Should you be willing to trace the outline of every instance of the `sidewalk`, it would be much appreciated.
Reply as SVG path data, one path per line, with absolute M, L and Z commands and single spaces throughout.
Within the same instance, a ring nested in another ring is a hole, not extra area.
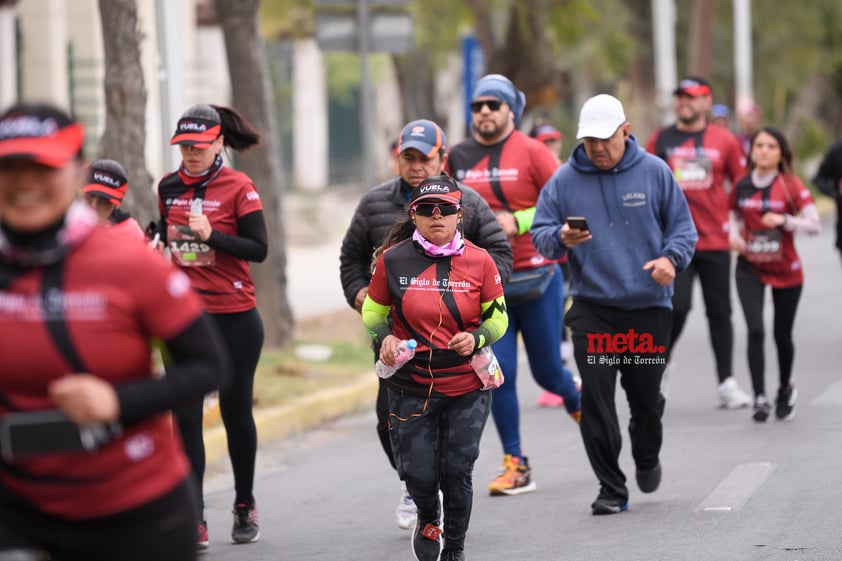
M 341 242 L 362 193 L 358 190 L 338 188 L 317 195 L 296 193 L 286 194 L 283 202 L 287 241 L 287 294 L 296 321 L 316 317 L 347 308 L 339 277 L 339 257 Z M 345 414 L 372 408 L 376 397 L 378 382 L 373 372 L 366 372 L 350 379 L 347 385 L 303 397 L 290 404 L 271 408 L 254 409 L 259 442 L 284 438 Z M 205 430 L 206 463 L 210 464 L 227 456 L 227 443 L 224 427 L 219 426 Z

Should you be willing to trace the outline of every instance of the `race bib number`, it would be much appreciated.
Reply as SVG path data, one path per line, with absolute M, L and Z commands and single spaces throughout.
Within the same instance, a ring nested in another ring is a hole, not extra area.
M 179 266 L 194 267 L 213 266 L 215 263 L 215 250 L 202 241 L 192 232 L 188 226 L 180 225 L 169 225 L 167 230 L 168 240 L 168 247 L 173 258 Z
M 746 238 L 746 259 L 751 262 L 760 263 L 766 263 L 780 260 L 782 256 L 782 243 L 781 230 L 761 230 L 759 231 L 748 231 Z
M 676 180 L 682 190 L 693 190 L 708 189 L 712 187 L 713 182 L 712 165 L 710 160 L 703 158 L 689 158 L 671 157 L 669 163 L 671 168 L 673 169 Z

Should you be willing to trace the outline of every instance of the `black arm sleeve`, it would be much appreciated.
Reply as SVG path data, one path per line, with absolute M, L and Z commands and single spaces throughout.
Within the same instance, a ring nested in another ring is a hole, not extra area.
M 835 198 L 839 198 L 839 183 L 842 178 L 842 142 L 838 142 L 828 151 L 820 165 L 818 170 L 812 181 L 817 188 L 824 194 Z
M 115 385 L 115 389 L 120 405 L 120 420 L 124 427 L 163 411 L 170 410 L 227 384 L 231 369 L 229 365 L 230 359 L 215 324 L 207 315 L 202 315 L 183 331 L 165 343 L 169 355 L 165 376 L 133 381 Z
M 268 251 L 268 236 L 262 211 L 255 211 L 239 218 L 237 223 L 239 235 L 235 236 L 222 233 L 214 230 L 206 243 L 214 249 L 241 259 L 254 262 L 262 262 L 266 258 Z

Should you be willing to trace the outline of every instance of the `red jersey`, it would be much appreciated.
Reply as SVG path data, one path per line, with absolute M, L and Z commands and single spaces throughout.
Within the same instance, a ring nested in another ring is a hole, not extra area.
M 762 222 L 763 213 L 770 212 L 793 215 L 797 215 L 802 208 L 814 202 L 810 193 L 797 177 L 779 174 L 768 187 L 758 188 L 752 183 L 751 176 L 747 176 L 739 181 L 731 196 L 731 207 L 743 218 L 743 229 L 740 233 L 746 244 L 746 250 L 740 257 L 764 284 L 777 288 L 786 288 L 803 284 L 803 272 L 801 263 L 794 244 L 794 233 L 781 228 L 767 228 Z
M 62 288 L 49 291 L 48 301 L 41 298 L 43 270 L 37 267 L 12 281 L 0 294 L 0 356 L 1 412 L 52 409 L 54 405 L 47 395 L 48 383 L 73 371 L 45 328 L 45 310 L 51 305 L 61 305 L 70 338 L 83 364 L 92 375 L 117 383 L 152 377 L 150 340 L 154 337 L 167 341 L 198 319 L 203 309 L 186 276 L 140 242 L 116 235 L 100 225 L 65 258 Z M 188 474 L 188 464 L 168 414 L 159 414 L 126 428 L 122 434 L 95 452 L 62 453 L 17 461 L 7 467 L 0 466 L 0 480 L 3 486 L 45 512 L 71 519 L 93 518 L 123 511 L 144 504 L 175 488 Z
M 450 150 L 446 166 L 448 173 L 459 181 L 473 188 L 486 200 L 493 211 L 509 211 L 529 209 L 535 207 L 541 190 L 560 165 L 550 150 L 542 143 L 515 129 L 507 138 L 491 146 L 482 145 L 472 138 L 459 143 Z M 556 262 L 543 257 L 533 246 L 529 231 L 509 239 L 513 249 L 513 271 L 537 268 Z
M 114 224 L 110 224 L 110 229 L 112 233 L 122 235 L 133 238 L 137 240 L 144 241 L 145 235 L 138 222 L 133 218 L 128 218 L 126 219 Z
M 414 360 L 409 365 L 387 380 L 391 388 L 414 395 L 429 395 L 431 381 L 433 395 L 459 396 L 480 388 L 481 384 L 469 362 L 470 357 L 461 357 L 448 349 L 448 343 L 456 333 L 475 330 L 482 323 L 480 303 L 493 301 L 503 295 L 501 280 L 494 261 L 485 250 L 466 240 L 464 253 L 448 258 L 432 258 L 418 251 L 410 239 L 388 248 L 378 260 L 369 288 L 368 296 L 377 303 L 391 308 L 393 334 L 400 339 L 414 338 L 418 343 Z
M 655 132 L 650 138 L 645 150 L 665 160 L 673 171 L 677 181 L 687 200 L 698 234 L 696 251 L 729 251 L 729 233 L 728 192 L 745 173 L 745 157 L 741 147 L 735 136 L 729 130 L 708 124 L 701 132 L 683 132 L 673 125 Z M 730 181 L 726 186 L 726 179 Z
M 167 242 L 175 264 L 181 267 L 189 277 L 195 290 L 201 295 L 207 310 L 212 313 L 235 313 L 253 309 L 256 305 L 253 282 L 248 261 L 212 249 L 189 234 L 188 216 L 195 193 L 193 187 L 185 186 L 175 173 L 164 178 L 159 185 L 159 209 L 167 224 Z M 203 200 L 203 211 L 208 217 L 212 229 L 223 234 L 238 236 L 237 219 L 254 212 L 263 210 L 259 195 L 252 181 L 243 173 L 223 166 L 218 175 L 207 185 Z

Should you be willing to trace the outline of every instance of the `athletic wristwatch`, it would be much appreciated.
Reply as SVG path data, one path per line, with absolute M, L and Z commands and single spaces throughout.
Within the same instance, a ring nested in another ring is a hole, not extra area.
M 664 256 L 673 264 L 674 268 L 677 268 L 678 264 L 678 260 L 676 256 L 671 254 L 668 254 Z

